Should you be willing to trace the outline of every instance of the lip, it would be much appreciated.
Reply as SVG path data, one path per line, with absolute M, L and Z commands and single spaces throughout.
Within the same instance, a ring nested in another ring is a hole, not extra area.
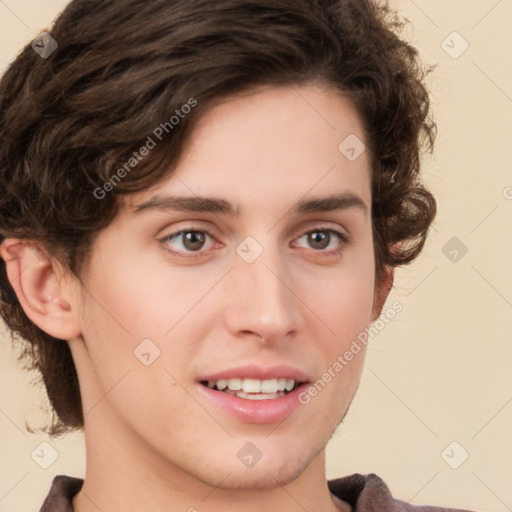
M 221 379 L 246 378 L 262 380 L 278 378 L 283 378 L 292 379 L 298 382 L 307 382 L 311 381 L 311 377 L 304 372 L 294 367 L 287 365 L 277 365 L 269 367 L 264 367 L 252 364 L 243 366 L 235 367 L 201 377 L 197 381 L 216 381 Z
M 298 399 L 299 394 L 310 385 L 311 379 L 305 372 L 288 365 L 280 365 L 269 367 L 263 367 L 255 365 L 247 365 L 228 369 L 201 377 L 197 383 L 199 393 L 216 408 L 245 423 L 264 424 L 269 424 L 281 422 L 296 410 L 301 404 Z M 211 389 L 200 382 L 221 380 L 232 378 L 248 378 L 261 380 L 279 378 L 293 379 L 301 384 L 294 390 L 278 398 L 265 400 L 253 400 L 245 399 L 223 392 Z
M 302 384 L 294 390 L 279 398 L 264 400 L 254 400 L 244 399 L 224 392 L 213 390 L 202 384 L 198 383 L 199 391 L 208 401 L 218 408 L 239 420 L 246 423 L 263 424 L 267 424 L 278 423 L 282 421 L 295 411 L 301 404 L 298 398 L 299 394 L 310 385 L 307 383 Z

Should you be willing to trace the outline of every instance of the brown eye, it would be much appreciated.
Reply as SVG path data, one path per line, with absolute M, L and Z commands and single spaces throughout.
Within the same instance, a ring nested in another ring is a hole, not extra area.
M 190 231 L 185 233 L 184 231 L 183 244 L 188 250 L 195 251 L 201 249 L 204 244 L 205 240 L 204 233 L 197 231 Z
M 325 231 L 316 231 L 308 233 L 308 241 L 314 248 L 322 250 L 326 248 L 329 244 L 330 240 L 330 234 Z
M 187 258 L 191 256 L 191 253 L 197 253 L 201 254 L 207 251 L 202 251 L 202 250 L 206 244 L 208 238 L 213 239 L 213 236 L 204 230 L 184 229 L 178 232 L 170 234 L 161 240 L 165 250 L 176 256 Z
M 340 232 L 329 228 L 317 228 L 317 229 L 309 231 L 301 236 L 298 240 L 305 238 L 308 246 L 318 252 L 329 254 L 339 254 L 349 242 L 348 237 Z M 331 250 L 325 250 L 330 247 L 331 245 Z

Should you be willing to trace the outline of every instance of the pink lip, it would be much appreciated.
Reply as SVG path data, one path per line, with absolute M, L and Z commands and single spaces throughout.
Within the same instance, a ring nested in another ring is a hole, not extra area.
M 307 382 L 312 379 L 304 372 L 288 365 L 279 365 L 268 367 L 264 367 L 252 364 L 249 365 L 241 366 L 228 369 L 212 374 L 207 375 L 199 378 L 198 381 L 216 381 L 221 379 L 242 378 L 246 378 L 262 380 L 268 379 L 281 378 L 293 379 L 297 382 Z
M 234 395 L 229 394 L 211 389 L 201 384 L 198 384 L 199 390 L 207 399 L 217 407 L 243 422 L 249 423 L 262 424 L 277 423 L 282 421 L 298 408 L 301 404 L 298 399 L 299 394 L 310 384 L 302 384 L 293 391 L 281 397 L 267 400 L 252 400 L 240 398 Z
M 243 422 L 260 424 L 281 422 L 301 405 L 298 399 L 299 394 L 310 384 L 311 378 L 304 372 L 288 365 L 280 365 L 265 367 L 252 364 L 228 369 L 201 377 L 198 381 L 199 392 L 211 403 L 225 412 Z M 200 382 L 213 381 L 232 378 L 247 378 L 263 380 L 267 379 L 282 378 L 292 379 L 301 384 L 295 390 L 275 399 L 261 400 L 251 400 L 242 398 L 223 392 L 211 389 Z

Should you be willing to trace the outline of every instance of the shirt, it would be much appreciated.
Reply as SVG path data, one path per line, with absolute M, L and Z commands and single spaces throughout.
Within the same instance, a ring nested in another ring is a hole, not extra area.
M 365 475 L 356 473 L 352 475 L 328 481 L 328 485 L 330 492 L 350 505 L 353 512 L 471 512 L 466 510 L 437 507 L 412 505 L 392 497 L 389 489 L 383 480 L 374 473 Z M 73 512 L 72 499 L 81 489 L 84 482 L 83 479 L 63 475 L 59 475 L 53 478 L 51 488 L 39 512 Z

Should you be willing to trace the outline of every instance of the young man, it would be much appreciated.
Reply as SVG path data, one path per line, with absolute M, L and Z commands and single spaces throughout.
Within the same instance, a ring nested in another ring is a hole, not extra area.
M 49 434 L 84 428 L 87 453 L 86 479 L 57 476 L 40 511 L 272 511 L 427 510 L 396 500 L 378 475 L 356 475 L 325 481 L 325 447 L 353 400 L 363 366 L 365 344 L 342 364 L 340 357 L 381 312 L 393 283 L 394 267 L 411 262 L 420 252 L 435 214 L 435 201 L 418 179 L 421 143 L 433 143 L 434 129 L 416 51 L 391 30 L 399 27 L 391 12 L 362 0 L 291 1 L 73 0 L 50 32 L 23 50 L 0 82 L 0 175 L 1 307 L 6 325 L 32 347 L 27 353 L 41 373 L 56 416 Z

